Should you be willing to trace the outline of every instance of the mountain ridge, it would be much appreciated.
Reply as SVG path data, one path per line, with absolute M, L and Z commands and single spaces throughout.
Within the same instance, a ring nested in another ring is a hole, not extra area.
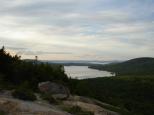
M 141 58 L 137 58 L 131 59 L 123 62 L 117 63 L 113 63 L 104 65 L 100 65 L 88 66 L 91 68 L 95 69 L 104 70 L 116 73 L 118 75 L 136 75 L 136 74 L 138 75 L 143 74 L 141 75 L 145 74 L 148 75 L 146 74 L 150 75 L 148 74 L 154 74 L 154 58 L 152 57 L 139 57 Z

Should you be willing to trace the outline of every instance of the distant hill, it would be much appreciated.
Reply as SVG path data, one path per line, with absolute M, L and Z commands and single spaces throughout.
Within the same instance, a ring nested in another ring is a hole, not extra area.
M 154 58 L 146 57 L 142 57 L 144 58 L 137 58 L 129 60 L 124 62 L 111 64 L 103 65 L 98 65 L 90 66 L 90 68 L 102 70 L 106 70 L 111 72 L 115 72 L 118 75 L 150 75 L 154 74 Z
M 102 65 L 106 64 L 120 62 L 115 60 L 111 61 L 104 61 L 90 60 L 41 60 L 41 62 L 50 64 L 54 65 L 55 64 L 66 66 L 87 66 L 98 65 Z

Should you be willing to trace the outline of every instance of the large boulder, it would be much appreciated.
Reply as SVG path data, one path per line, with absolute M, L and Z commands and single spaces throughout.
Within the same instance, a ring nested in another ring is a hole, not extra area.
M 53 82 L 48 81 L 46 82 L 42 82 L 38 84 L 38 87 L 41 92 L 49 94 L 52 94 L 53 97 L 57 99 L 67 99 L 69 97 L 70 93 L 69 89 L 65 86 L 64 85 Z

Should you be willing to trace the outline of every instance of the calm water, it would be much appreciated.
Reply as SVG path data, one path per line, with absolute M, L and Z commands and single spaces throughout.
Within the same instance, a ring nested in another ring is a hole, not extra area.
M 114 76 L 109 72 L 105 71 L 101 71 L 89 68 L 87 67 L 89 66 L 65 66 L 64 69 L 65 67 L 65 72 L 69 77 L 74 78 L 82 79 L 89 78 L 103 77 L 107 77 Z

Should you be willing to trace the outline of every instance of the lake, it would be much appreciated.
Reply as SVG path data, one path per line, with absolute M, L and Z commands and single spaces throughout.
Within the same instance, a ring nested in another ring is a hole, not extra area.
M 65 72 L 68 76 L 68 77 L 80 79 L 92 78 L 101 77 L 110 77 L 114 75 L 110 73 L 112 72 L 110 72 L 97 70 L 95 69 L 88 68 L 88 66 L 64 66 Z

